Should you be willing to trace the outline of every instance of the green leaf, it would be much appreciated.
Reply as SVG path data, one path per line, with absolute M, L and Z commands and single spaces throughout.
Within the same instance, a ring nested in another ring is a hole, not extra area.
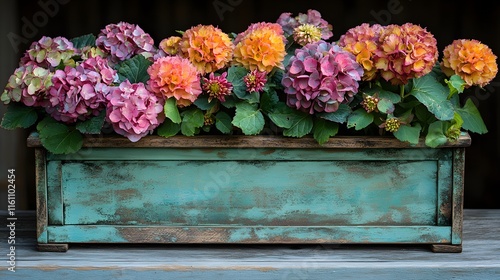
M 200 95 L 194 102 L 194 103 L 199 109 L 204 110 L 208 110 L 214 107 L 217 103 L 216 99 L 215 98 L 210 101 L 210 102 L 208 101 L 209 97 L 208 95 Z
M 380 112 L 383 113 L 387 114 L 391 114 L 394 112 L 395 108 L 393 102 L 388 99 L 382 98 L 380 98 L 378 104 L 377 102 L 377 107 Z
M 100 134 L 105 121 L 106 111 L 107 110 L 103 110 L 98 114 L 100 115 L 91 118 L 85 121 L 77 123 L 76 128 L 79 131 L 84 134 Z
M 314 139 L 320 144 L 324 144 L 328 141 L 330 137 L 335 136 L 338 132 L 339 127 L 338 123 L 331 122 L 324 119 L 318 118 L 317 117 L 314 121 L 313 134 Z
M 277 93 L 274 89 L 270 89 L 267 91 L 263 92 L 260 103 L 261 109 L 266 113 L 272 112 L 279 101 L 279 98 Z
M 17 128 L 28 128 L 34 124 L 37 121 L 38 115 L 34 107 L 29 107 L 16 103 L 11 103 L 7 106 L 7 110 L 2 119 L 0 126 L 7 130 L 11 130 Z
M 445 134 L 446 131 L 448 126 L 445 121 L 438 121 L 434 122 L 429 125 L 428 132 L 425 139 L 425 144 L 430 147 L 435 148 L 446 143 L 448 140 Z
M 272 122 L 279 127 L 288 129 L 289 128 L 293 125 L 293 121 L 294 117 L 293 117 L 297 112 L 297 110 L 291 108 L 286 105 L 285 103 L 281 102 L 277 103 L 273 111 L 270 113 L 268 115 Z
M 226 113 L 222 111 L 218 112 L 215 117 L 216 121 L 215 125 L 217 129 L 221 132 L 225 134 L 227 134 L 231 133 L 233 127 L 231 122 L 232 120 L 231 116 L 230 116 Z
M 221 103 L 222 105 L 223 106 L 229 109 L 230 108 L 234 108 L 236 104 L 235 97 L 232 95 L 225 97 L 225 101 Z
M 197 132 L 198 128 L 201 128 L 204 124 L 204 115 L 202 111 L 200 109 L 196 108 L 192 108 L 181 113 L 182 118 L 181 127 L 181 133 L 186 136 L 194 136 Z
M 449 88 L 449 97 L 458 93 L 462 93 L 464 91 L 466 84 L 466 82 L 459 76 L 455 74 L 450 77 L 450 79 L 445 79 L 445 81 Z
M 423 106 L 425 105 L 420 105 L 415 107 L 415 115 L 416 117 L 420 122 L 429 124 L 435 121 L 436 121 L 436 119 L 434 115 L 428 111 L 427 107 Z
M 241 102 L 236 104 L 236 113 L 232 122 L 233 125 L 241 129 L 245 135 L 255 135 L 261 132 L 264 127 L 265 123 L 264 117 L 258 108 L 257 104 L 250 104 L 245 102 Z
M 179 124 L 181 123 L 181 119 L 177 105 L 176 99 L 174 98 L 169 98 L 165 100 L 164 110 L 165 116 L 169 119 L 174 123 Z
M 488 132 L 487 128 L 477 108 L 471 99 L 467 99 L 467 100 L 463 108 L 457 108 L 457 113 L 462 117 L 463 121 L 463 126 L 462 124 L 463 129 L 468 130 L 474 133 L 483 134 Z
M 91 34 L 88 34 L 81 36 L 71 39 L 71 43 L 72 42 L 74 47 L 78 49 L 80 49 L 87 46 L 93 47 L 96 46 L 96 39 L 95 35 Z
M 395 137 L 399 140 L 403 142 L 407 142 L 413 145 L 414 145 L 418 144 L 420 135 L 421 128 L 420 124 L 416 124 L 415 126 L 403 125 L 401 125 L 397 131 L 393 133 Z
M 248 72 L 248 70 L 243 67 L 239 66 L 230 66 L 227 72 L 227 81 L 231 83 L 233 86 L 233 93 L 238 97 L 242 99 L 247 95 L 246 86 L 244 82 L 243 78 Z
M 435 115 L 437 119 L 442 120 L 452 120 L 454 113 L 454 109 L 452 103 L 448 99 L 448 90 L 441 84 L 431 75 L 425 75 L 417 79 L 414 79 L 413 84 L 413 88 L 410 93 L 412 95 L 420 101 L 424 105 L 428 108 L 429 111 Z
M 153 63 L 141 55 L 136 55 L 131 58 L 120 63 L 117 68 L 120 82 L 122 82 L 128 79 L 132 83 L 137 83 L 141 82 L 145 84 L 150 78 L 147 70 L 151 64 Z
M 49 117 L 47 117 L 41 121 L 37 127 L 39 134 L 40 140 L 43 146 L 50 152 L 56 154 L 67 154 L 74 153 L 81 149 L 83 142 L 83 136 L 77 129 L 68 127 L 64 124 L 60 123 Z
M 367 113 L 363 108 L 360 108 L 356 110 L 350 115 L 349 116 L 347 120 L 347 127 L 350 128 L 355 128 L 355 130 L 360 130 L 364 128 L 365 128 L 372 123 L 374 118 L 372 114 Z
M 164 137 L 170 137 L 178 134 L 181 129 L 181 125 L 179 123 L 175 123 L 170 120 L 171 119 L 165 119 L 165 121 L 158 127 L 157 132 L 158 135 Z
M 283 131 L 283 135 L 285 136 L 292 137 L 298 137 L 296 138 L 302 137 L 310 133 L 312 130 L 314 124 L 312 115 L 311 115 L 307 113 L 296 110 L 295 110 L 294 114 L 291 115 L 291 117 L 292 125 L 288 128 Z
M 344 104 L 340 104 L 338 109 L 334 112 L 328 113 L 323 112 L 317 114 L 319 117 L 333 122 L 340 123 L 345 123 L 347 120 L 347 118 L 352 112 L 351 108 L 348 105 Z

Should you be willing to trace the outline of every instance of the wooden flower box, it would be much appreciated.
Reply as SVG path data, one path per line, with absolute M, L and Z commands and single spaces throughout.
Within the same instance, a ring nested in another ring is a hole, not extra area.
M 434 252 L 461 252 L 464 167 L 464 148 L 470 145 L 471 139 L 466 133 L 457 142 L 437 148 L 429 148 L 422 145 L 414 147 L 390 137 L 335 137 L 321 147 L 313 138 L 287 138 L 275 136 L 205 136 L 164 138 L 156 136 L 147 136 L 134 144 L 124 137 L 101 136 L 85 139 L 83 148 L 77 153 L 69 155 L 55 155 L 45 151 L 35 133 L 28 138 L 28 147 L 35 147 L 37 187 L 37 227 L 38 249 L 46 251 L 66 251 L 70 243 L 141 243 L 208 244 L 221 243 L 244 244 L 311 244 L 431 244 Z

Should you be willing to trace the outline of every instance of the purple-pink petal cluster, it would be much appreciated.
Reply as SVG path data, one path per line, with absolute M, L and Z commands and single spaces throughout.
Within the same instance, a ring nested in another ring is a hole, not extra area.
M 57 37 L 53 38 L 44 36 L 38 41 L 33 42 L 20 61 L 20 65 L 25 65 L 32 64 L 49 69 L 49 68 L 53 69 L 57 67 L 61 64 L 66 65 L 74 64 L 72 57 L 79 53 L 79 52 L 68 39 L 61 37 Z
M 116 63 L 130 58 L 137 54 L 142 54 L 146 57 L 152 57 L 157 51 L 154 45 L 154 41 L 150 35 L 146 33 L 137 25 L 124 22 L 120 22 L 117 24 L 109 24 L 103 29 L 101 31 L 96 41 L 96 45 L 111 56 L 111 60 Z
M 52 78 L 52 86 L 48 89 L 47 96 L 50 102 L 50 107 L 46 107 L 46 111 L 55 119 L 67 123 L 73 123 L 79 120 L 85 120 L 93 116 L 97 116 L 106 106 L 106 96 L 110 90 L 108 73 L 108 69 L 103 65 L 99 66 L 95 58 L 91 58 L 74 67 L 66 66 L 64 70 L 57 70 Z M 101 72 L 105 73 L 104 78 Z
M 113 87 L 107 97 L 108 102 L 106 114 L 108 122 L 112 124 L 115 132 L 119 134 L 127 137 L 130 141 L 135 142 L 152 132 L 156 127 L 164 121 L 165 117 L 163 110 L 164 103 L 163 99 L 159 98 L 153 93 L 147 90 L 143 83 L 137 83 L 131 84 L 127 79 L 117 87 Z
M 286 69 L 282 80 L 282 84 L 287 95 L 287 105 L 289 106 L 311 114 L 318 112 L 333 112 L 337 110 L 340 103 L 349 101 L 358 91 L 359 83 L 363 74 L 363 69 L 356 61 L 354 56 L 337 45 L 322 41 L 311 43 L 295 51 L 295 55 L 291 57 L 290 61 Z

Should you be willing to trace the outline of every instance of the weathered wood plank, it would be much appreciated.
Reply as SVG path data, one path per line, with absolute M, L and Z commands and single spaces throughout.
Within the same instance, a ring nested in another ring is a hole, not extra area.
M 190 149 L 178 148 L 129 148 L 116 147 L 112 148 L 85 148 L 74 154 L 66 155 L 59 155 L 49 154 L 47 160 L 76 160 L 80 161 L 85 160 L 139 160 L 143 161 L 180 160 L 201 160 L 205 161 L 238 160 L 250 161 L 257 160 L 269 160 L 278 161 L 301 160 L 327 161 L 340 160 L 360 160 L 365 161 L 369 160 L 386 161 L 409 160 L 417 161 L 420 160 L 436 160 L 443 159 L 451 150 L 446 148 L 440 149 L 432 149 L 428 148 L 416 149 L 370 149 L 366 150 L 360 149 L 304 149 L 300 148 L 294 149 L 268 148 L 247 148 L 243 149 L 233 148 L 212 148 L 198 149 L 194 148 Z
M 465 148 L 458 148 L 453 151 L 453 171 L 452 206 L 452 244 L 462 244 L 463 224 L 463 216 L 464 194 L 464 179 L 465 175 L 464 171 L 465 163 Z
M 297 138 L 267 135 L 246 136 L 242 135 L 198 135 L 194 137 L 178 136 L 167 138 L 156 136 L 151 136 L 145 137 L 137 142 L 131 142 L 127 138 L 119 136 L 101 135 L 91 135 L 84 138 L 84 147 L 164 147 L 187 148 L 220 148 L 239 147 L 246 148 L 250 147 L 257 148 L 337 148 L 341 149 L 356 148 L 402 148 L 425 147 L 423 138 L 416 147 L 400 141 L 393 137 L 373 136 L 368 137 L 350 136 L 337 136 L 330 139 L 327 143 L 320 145 L 311 137 Z M 470 146 L 471 142 L 470 135 L 463 133 L 456 142 L 446 144 L 441 147 L 463 147 Z M 30 135 L 27 141 L 28 147 L 41 147 L 41 143 L 36 133 Z
M 433 226 L 358 226 L 354 227 L 344 226 L 322 226 L 312 227 L 290 226 L 273 227 L 245 226 L 154 226 L 96 226 L 68 225 L 66 226 L 48 226 L 49 242 L 60 243 L 64 242 L 75 243 L 121 243 L 125 242 L 136 243 L 168 243 L 215 244 L 220 243 L 243 244 L 352 244 L 367 244 L 388 243 L 392 244 L 415 243 L 423 244 L 440 243 L 451 243 L 451 227 Z
M 36 169 L 35 167 L 36 185 L 36 202 L 37 224 L 37 238 L 39 243 L 47 243 L 47 228 L 48 222 L 47 199 L 47 183 L 45 150 L 36 148 L 35 151 L 35 161 Z

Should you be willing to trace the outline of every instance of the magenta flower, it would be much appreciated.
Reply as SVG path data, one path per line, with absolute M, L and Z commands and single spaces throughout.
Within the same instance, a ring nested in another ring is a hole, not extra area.
M 159 98 L 153 93 L 147 90 L 143 83 L 137 83 L 131 84 L 127 79 L 117 87 L 113 87 L 107 97 L 108 102 L 106 111 L 107 119 L 112 125 L 115 132 L 126 137 L 132 142 L 136 142 L 153 131 L 160 124 L 164 121 L 165 116 L 163 113 L 163 99 Z
M 214 98 L 216 98 L 222 102 L 225 102 L 225 96 L 230 95 L 232 92 L 233 87 L 231 83 L 227 81 L 227 72 L 225 72 L 221 75 L 217 76 L 216 77 L 213 72 L 209 74 L 209 78 L 203 78 L 203 84 L 202 86 L 203 90 L 209 94 L 209 103 Z
M 118 24 L 109 24 L 103 29 L 101 31 L 96 41 L 96 45 L 111 56 L 111 60 L 116 63 L 130 58 L 137 54 L 142 54 L 146 57 L 152 57 L 157 52 L 152 38 L 149 34 L 144 32 L 139 26 L 120 21 Z
M 267 81 L 267 73 L 265 72 L 259 71 L 256 69 L 250 72 L 245 76 L 244 76 L 243 80 L 246 86 L 247 91 L 250 92 L 262 92 Z
M 316 112 L 333 112 L 337 110 L 340 103 L 349 101 L 358 91 L 359 83 L 363 74 L 363 69 L 356 61 L 354 56 L 337 45 L 328 43 L 324 41 L 318 42 L 309 44 L 295 51 L 295 55 L 291 57 L 282 80 L 282 84 L 285 88 L 285 92 L 287 95 L 287 105 L 294 108 L 313 114 Z

